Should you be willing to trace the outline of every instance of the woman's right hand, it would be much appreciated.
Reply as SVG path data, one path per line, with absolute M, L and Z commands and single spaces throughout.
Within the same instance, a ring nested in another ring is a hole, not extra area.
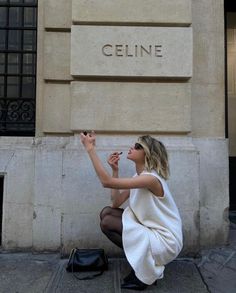
M 117 152 L 113 152 L 115 153 L 112 153 L 109 157 L 107 161 L 110 166 L 111 167 L 113 171 L 117 172 L 119 169 L 118 162 L 120 159 L 120 154 Z

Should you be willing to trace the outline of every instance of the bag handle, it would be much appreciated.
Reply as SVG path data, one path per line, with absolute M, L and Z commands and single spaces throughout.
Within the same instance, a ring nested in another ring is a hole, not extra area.
M 73 276 L 79 280 L 89 280 L 94 279 L 94 278 L 103 274 L 105 270 L 104 269 L 102 270 L 98 273 L 96 273 L 92 275 L 88 275 L 84 277 L 80 277 L 77 275 L 76 274 L 74 271 L 74 260 L 76 249 L 74 249 L 71 256 L 70 257 L 72 260 L 72 272 Z

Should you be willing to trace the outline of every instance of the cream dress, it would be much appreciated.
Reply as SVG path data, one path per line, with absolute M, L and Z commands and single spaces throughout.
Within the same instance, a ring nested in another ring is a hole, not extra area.
M 152 192 L 147 189 L 132 189 L 130 192 L 129 205 L 124 211 L 122 216 L 123 232 L 122 236 L 124 251 L 128 261 L 134 270 L 138 279 L 149 285 L 153 283 L 157 279 L 163 278 L 164 266 L 165 265 L 175 259 L 182 249 L 182 224 L 178 209 L 175 203 L 167 185 L 164 179 L 158 175 L 155 171 L 149 172 L 146 171 L 141 173 L 156 177 L 161 183 L 164 191 L 164 197 L 156 197 Z

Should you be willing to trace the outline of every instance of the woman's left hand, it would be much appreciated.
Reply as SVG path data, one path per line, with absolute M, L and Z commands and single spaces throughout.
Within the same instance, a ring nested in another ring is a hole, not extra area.
M 91 133 L 87 133 L 86 135 L 82 132 L 80 135 L 80 137 L 81 141 L 85 148 L 87 152 L 88 152 L 94 148 L 95 147 L 96 137 L 95 133 L 93 130 Z

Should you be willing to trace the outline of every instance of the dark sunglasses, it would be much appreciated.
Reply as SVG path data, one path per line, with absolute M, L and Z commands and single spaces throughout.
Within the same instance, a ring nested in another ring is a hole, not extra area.
M 143 146 L 141 144 L 137 143 L 135 143 L 134 148 L 135 150 L 139 150 L 143 149 Z

